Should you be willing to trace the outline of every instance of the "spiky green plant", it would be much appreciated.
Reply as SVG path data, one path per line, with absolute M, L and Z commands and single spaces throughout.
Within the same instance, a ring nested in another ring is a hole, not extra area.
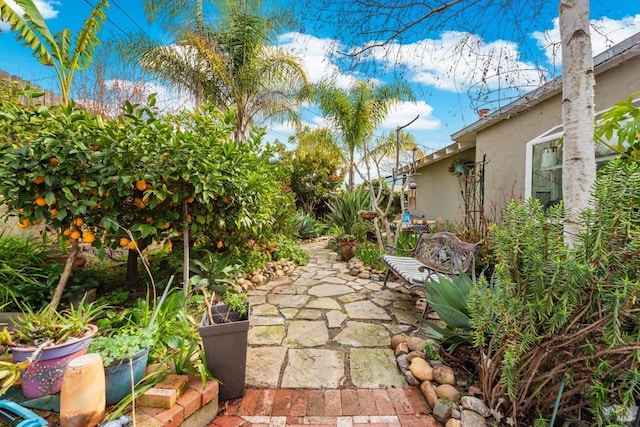
M 363 238 L 367 227 L 358 212 L 362 210 L 369 210 L 369 193 L 358 189 L 356 190 L 347 190 L 332 203 L 329 206 L 330 211 L 325 219 L 329 226 L 338 231 L 336 234 L 350 234 L 354 235 L 359 239 Z
M 437 314 L 442 324 L 431 321 L 426 321 L 425 332 L 429 337 L 446 346 L 448 352 L 452 352 L 461 344 L 474 344 L 473 326 L 468 305 L 472 291 L 475 286 L 487 287 L 483 275 L 477 285 L 465 272 L 460 274 L 451 276 L 437 275 L 437 280 L 427 280 L 424 285 L 426 297 L 429 305 Z
M 570 249 L 564 244 L 562 227 L 563 207 L 559 206 L 546 212 L 536 200 L 523 205 L 512 203 L 505 209 L 503 225 L 491 228 L 490 237 L 496 258 L 495 279 L 489 292 L 474 292 L 469 306 L 478 346 L 483 349 L 482 383 L 489 407 L 495 408 L 504 400 L 506 415 L 516 418 L 535 413 L 545 417 L 560 394 L 559 414 L 586 409 L 598 425 L 607 424 L 602 409 L 618 403 L 627 408 L 633 404 L 639 390 L 640 352 L 640 221 L 640 165 L 626 158 L 613 161 L 600 171 L 590 208 L 581 214 L 584 230 L 575 249 Z M 489 328 L 495 332 L 488 341 L 486 332 Z

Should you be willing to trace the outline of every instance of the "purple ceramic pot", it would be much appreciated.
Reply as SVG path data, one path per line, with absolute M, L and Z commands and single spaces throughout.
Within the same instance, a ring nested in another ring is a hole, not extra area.
M 89 324 L 89 329 L 82 338 L 71 338 L 62 344 L 46 346 L 30 365 L 21 375 L 22 393 L 29 398 L 35 398 L 58 393 L 61 389 L 64 370 L 69 362 L 75 358 L 87 352 L 91 340 L 98 330 L 96 326 Z M 38 347 L 17 347 L 10 348 L 15 363 L 29 359 Z
M 80 356 L 88 352 L 86 347 L 74 353 L 65 356 L 43 360 L 39 360 L 33 363 L 21 373 L 21 386 L 23 395 L 28 398 L 36 398 L 55 394 L 61 391 L 64 371 L 69 362 L 75 358 Z
M 76 353 L 81 350 L 86 350 L 91 342 L 92 337 L 96 334 L 98 329 L 95 325 L 88 325 L 89 329 L 83 337 L 70 339 L 61 344 L 46 346 L 37 358 L 38 361 L 43 361 L 51 359 L 58 359 L 70 354 Z M 14 362 L 20 362 L 29 358 L 38 347 L 32 347 L 16 346 L 11 348 L 11 350 Z

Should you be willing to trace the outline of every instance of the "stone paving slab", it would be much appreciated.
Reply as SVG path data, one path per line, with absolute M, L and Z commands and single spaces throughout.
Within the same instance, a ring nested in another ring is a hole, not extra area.
M 344 369 L 343 353 L 335 350 L 319 349 L 290 349 L 288 356 L 288 364 L 284 372 L 281 386 L 284 388 L 309 388 L 314 389 L 337 388 L 341 385 L 342 381 L 345 376 Z
M 286 389 L 332 389 L 404 387 L 407 381 L 397 368 L 389 343 L 390 337 L 398 333 L 416 330 L 421 311 L 415 307 L 416 296 L 396 290 L 393 282 L 384 290 L 380 281 L 351 277 L 346 264 L 337 260 L 337 254 L 325 248 L 323 241 L 305 246 L 310 256 L 308 265 L 297 268 L 293 273 L 250 290 L 249 295 L 252 302 L 252 316 L 249 334 L 249 348 L 247 358 L 247 387 Z

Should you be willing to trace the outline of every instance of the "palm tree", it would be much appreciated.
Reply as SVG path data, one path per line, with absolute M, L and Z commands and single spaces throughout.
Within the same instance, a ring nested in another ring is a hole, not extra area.
M 390 107 L 401 100 L 414 100 L 412 90 L 406 84 L 388 84 L 379 86 L 363 81 L 358 81 L 347 91 L 337 87 L 331 82 L 324 81 L 314 86 L 313 91 L 314 97 L 323 115 L 341 136 L 341 147 L 349 165 L 349 188 L 353 189 L 355 184 L 354 180 L 356 152 L 363 148 L 366 141 L 370 139 L 375 128 L 383 122 L 389 112 Z
M 11 25 L 11 29 L 17 32 L 17 38 L 32 50 L 35 58 L 45 66 L 53 66 L 59 81 L 62 99 L 62 103 L 66 105 L 69 101 L 69 94 L 74 75 L 77 70 L 86 70 L 92 61 L 96 46 L 101 43 L 97 36 L 106 18 L 106 10 L 109 6 L 106 0 L 99 1 L 93 9 L 74 41 L 76 46 L 72 47 L 72 36 L 70 28 L 66 28 L 56 34 L 52 34 L 33 0 L 13 0 L 25 13 L 21 14 L 10 7 L 5 0 L 0 0 L 0 19 L 5 20 Z
M 203 24 L 194 31 L 184 30 L 178 34 L 179 42 L 173 45 L 159 46 L 144 38 L 133 39 L 127 46 L 127 53 L 130 59 L 138 61 L 158 79 L 187 91 L 201 101 L 205 101 L 223 109 L 235 109 L 236 119 L 235 140 L 246 141 L 249 126 L 270 119 L 298 121 L 296 110 L 301 99 L 301 90 L 307 82 L 306 75 L 299 59 L 283 50 L 267 44 L 277 28 L 275 21 L 259 14 L 259 2 L 244 2 L 229 2 L 222 21 L 215 29 Z

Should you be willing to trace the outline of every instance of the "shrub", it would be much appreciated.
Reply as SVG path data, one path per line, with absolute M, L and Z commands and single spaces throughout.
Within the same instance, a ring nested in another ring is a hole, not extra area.
M 532 413 L 547 415 L 563 386 L 565 391 L 560 397 L 559 414 L 589 408 L 596 424 L 605 424 L 602 408 L 616 404 L 629 408 L 638 392 L 640 373 L 639 271 L 634 266 L 640 265 L 640 221 L 637 213 L 640 206 L 640 168 L 637 163 L 617 160 L 606 166 L 597 179 L 591 208 L 583 213 L 584 232 L 576 249 L 565 247 L 563 239 L 563 206 L 556 206 L 545 213 L 539 202 L 531 200 L 524 206 L 512 202 L 504 211 L 504 225 L 491 227 L 490 236 L 496 259 L 495 280 L 490 291 L 476 291 L 470 304 L 477 345 L 486 350 L 482 363 L 484 393 L 491 408 L 497 409 L 501 399 L 505 399 L 504 412 L 515 419 Z M 493 339 L 487 341 L 486 331 L 494 331 Z

